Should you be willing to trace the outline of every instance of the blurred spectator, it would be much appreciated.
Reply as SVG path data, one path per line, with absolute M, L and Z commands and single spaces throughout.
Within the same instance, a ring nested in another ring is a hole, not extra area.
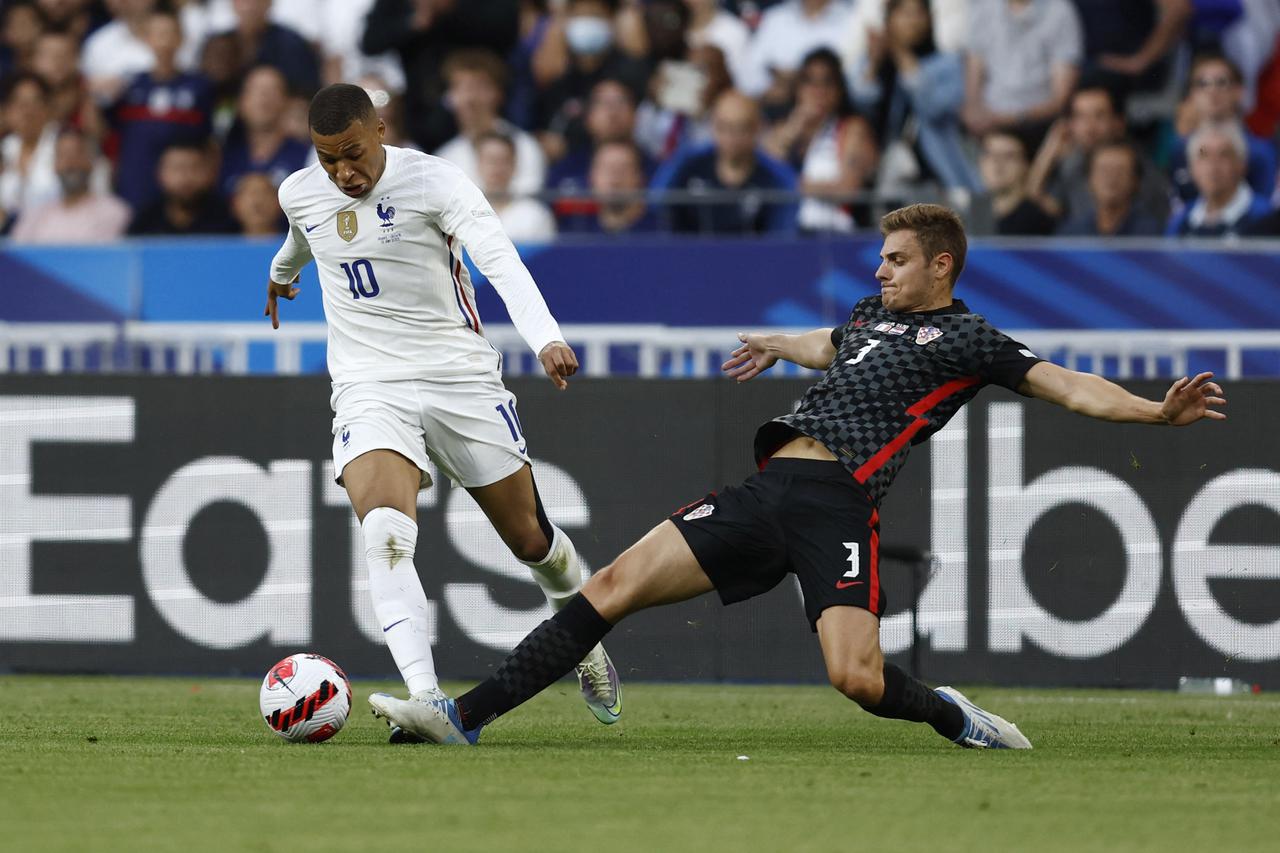
M 373 0 L 330 0 L 323 4 L 316 17 L 320 24 L 319 44 L 322 52 L 323 83 L 327 85 L 375 76 L 385 81 L 383 88 L 393 94 L 402 93 L 406 87 L 404 73 L 398 57 L 393 51 L 387 51 L 375 56 L 366 55 L 359 47 L 364 32 L 366 19 L 374 4 Z
M 824 200 L 822 196 L 847 196 L 867 188 L 875 173 L 877 155 L 873 132 L 868 122 L 853 112 L 846 81 L 836 54 L 823 47 L 807 56 L 800 67 L 794 107 L 789 116 L 766 134 L 764 147 L 772 155 L 789 163 L 801 175 L 801 188 L 807 197 L 802 201 L 798 218 L 800 228 L 805 231 L 852 230 L 856 222 L 847 199 Z
M 156 5 L 156 0 L 109 0 L 107 6 L 114 19 L 94 31 L 85 39 L 80 55 L 80 67 L 95 98 L 102 104 L 109 104 L 117 99 L 127 82 L 136 75 L 150 69 L 154 61 L 152 53 L 145 40 L 145 27 Z
M 491 131 L 477 138 L 475 144 L 480 186 L 493 207 L 508 236 L 515 242 L 548 242 L 556 236 L 556 226 L 554 217 L 546 205 L 532 198 L 519 196 L 513 188 L 517 157 L 515 145 L 509 136 Z
M 857 0 L 840 41 L 838 52 L 846 69 L 857 69 L 862 67 L 871 40 L 883 34 L 887 0 Z M 933 27 L 934 42 L 937 50 L 945 53 L 961 55 L 967 49 L 970 26 L 969 19 L 969 7 L 972 0 L 929 0 L 929 9 Z
M 385 128 L 384 143 L 398 147 L 406 147 L 417 150 L 416 143 L 406 137 L 403 112 L 404 96 L 391 91 L 387 83 L 377 76 L 366 76 L 356 81 L 369 95 L 378 117 L 384 122 Z M 300 137 L 310 145 L 309 110 L 309 102 L 303 98 L 298 115 L 298 129 L 304 134 Z
M 740 86 L 750 42 L 751 31 L 741 19 L 722 8 L 722 0 L 683 0 L 690 10 L 690 16 L 687 38 L 691 50 L 706 46 L 718 49 L 733 81 Z
M 443 72 L 448 85 L 446 100 L 454 115 L 460 133 L 433 153 L 456 164 L 474 181 L 478 179 L 475 142 L 482 134 L 497 132 L 510 137 L 516 147 L 516 172 L 512 187 L 513 192 L 523 195 L 539 192 L 543 187 L 546 174 L 546 164 L 542 150 L 533 136 L 500 117 L 507 71 L 501 59 L 490 51 L 476 49 L 455 51 L 444 64 Z
M 136 215 L 129 229 L 130 235 L 177 235 L 234 233 L 236 229 L 228 210 L 215 188 L 215 173 L 207 147 L 199 143 L 181 141 L 169 144 L 160 157 L 157 172 L 162 194 L 160 199 Z
M 337 3 L 326 0 L 269 0 L 268 18 L 271 22 L 292 30 L 312 44 L 319 43 L 324 36 L 324 28 L 328 18 L 328 6 L 336 5 L 351 6 L 372 6 L 372 0 L 341 0 Z M 205 21 L 201 36 L 235 29 L 237 22 L 236 0 L 180 0 L 179 5 L 201 7 Z
M 563 193 L 578 192 L 586 189 L 589 183 L 589 174 L 596 150 L 604 143 L 618 141 L 633 141 L 636 129 L 636 107 L 633 92 L 618 80 L 606 79 L 596 84 L 592 90 L 584 123 L 588 136 L 586 144 L 572 147 L 565 156 L 551 167 L 545 183 L 547 188 Z M 652 174 L 653 163 L 646 157 L 643 165 L 646 176 Z
M 1217 43 L 1225 55 L 1240 69 L 1244 85 L 1243 104 L 1250 110 L 1258 101 L 1259 93 L 1256 87 L 1260 76 L 1275 57 L 1280 36 L 1280 3 L 1275 0 L 1237 0 L 1242 13 L 1238 19 L 1226 27 Z
M 36 0 L 36 5 L 43 17 L 47 28 L 69 32 L 81 42 L 99 21 L 95 21 L 96 17 L 102 14 L 101 4 L 87 0 Z M 18 0 L 19 3 L 27 0 Z
M 712 122 L 715 143 L 710 149 L 695 152 L 681 161 L 670 178 L 661 188 L 714 194 L 736 191 L 740 194 L 732 200 L 680 203 L 671 206 L 671 224 L 674 231 L 686 233 L 721 234 L 785 233 L 794 231 L 796 223 L 795 203 L 780 198 L 762 199 L 759 193 L 793 193 L 796 189 L 796 175 L 789 167 L 769 157 L 758 149 L 762 123 L 758 106 L 753 100 L 734 90 L 721 96 L 714 106 Z
M 790 91 L 803 60 L 820 48 L 837 49 L 853 7 L 845 0 L 787 0 L 765 11 L 751 42 L 739 84 L 746 93 L 754 97 L 764 97 L 767 102 L 785 101 L 785 93 Z
M 269 65 L 261 65 L 251 71 L 245 78 L 239 102 L 238 122 L 229 135 L 224 148 L 219 188 L 224 196 L 230 197 L 239 178 L 246 173 L 254 172 L 267 174 L 276 186 L 291 174 L 305 165 L 311 150 L 309 144 L 288 136 L 284 127 L 288 102 L 287 80 L 278 69 Z
M 36 42 L 46 25 L 44 18 L 37 6 L 29 0 L 6 3 L 3 9 L 3 19 L 0 25 L 0 79 L 18 71 L 30 70 L 32 56 L 35 49 Z
M 1252 221 L 1266 216 L 1270 209 L 1265 197 L 1256 195 L 1245 180 L 1247 150 L 1244 136 L 1237 123 L 1203 124 L 1187 140 L 1186 157 L 1190 164 L 1190 173 L 1198 193 L 1197 200 L 1172 216 L 1166 233 L 1176 236 L 1197 236 L 1214 237 L 1237 234 Z
M 70 33 L 48 29 L 38 38 L 30 67 L 49 85 L 51 92 L 50 108 L 52 120 L 60 126 L 66 125 L 85 130 L 95 139 L 101 138 L 105 131 L 102 118 L 89 94 L 83 78 L 78 69 L 79 43 Z
M 42 205 L 24 209 L 15 226 L 11 236 L 16 243 L 106 243 L 117 239 L 123 235 L 131 217 L 131 210 L 122 200 L 112 195 L 94 192 L 91 187 L 97 153 L 95 144 L 84 131 L 67 128 L 59 134 L 55 147 L 55 171 L 60 189 L 60 199 Z
M 49 88 L 41 78 L 31 72 L 20 72 L 8 78 L 3 94 L 3 120 L 0 124 L 9 131 L 0 141 L 0 209 L 3 213 L 0 224 L 7 227 L 20 211 L 54 201 L 60 196 L 54 166 L 57 131 L 49 116 Z
M 1196 197 L 1196 184 L 1188 168 L 1187 139 L 1196 129 L 1210 123 L 1218 124 L 1229 123 L 1239 125 L 1247 150 L 1246 179 L 1255 193 L 1267 198 L 1275 187 L 1277 168 L 1276 151 L 1274 145 L 1245 131 L 1241 119 L 1243 93 L 1242 78 L 1238 68 L 1222 55 L 1207 54 L 1196 57 L 1191 66 L 1189 95 L 1180 108 L 1177 120 L 1178 139 L 1170 158 L 1170 173 L 1179 197 L 1188 202 Z
M 861 111 L 872 119 L 881 151 L 878 188 L 890 192 L 931 181 L 946 189 L 978 190 L 981 185 L 977 173 L 965 155 L 959 113 L 964 101 L 963 61 L 959 55 L 937 51 L 932 34 L 932 21 L 926 0 L 887 0 L 883 34 L 870 34 L 869 49 L 861 69 L 854 76 L 854 93 Z
M 207 139 L 211 130 L 213 91 L 211 84 L 202 75 L 179 72 L 176 58 L 183 39 L 179 18 L 171 12 L 158 11 L 149 16 L 144 33 L 145 40 L 154 56 L 154 68 L 133 77 L 112 110 L 112 123 L 118 134 L 117 191 L 137 211 L 158 199 L 159 191 L 155 168 L 161 153 L 169 143 L 180 140 L 198 142 Z
M 471 47 L 491 50 L 502 56 L 507 55 L 517 41 L 518 0 L 377 0 L 366 18 L 365 32 L 359 46 L 365 53 L 373 55 L 395 50 L 399 55 L 407 84 L 404 108 L 409 136 L 425 151 L 434 151 L 451 139 L 458 131 L 451 113 L 444 103 L 445 86 L 441 68 L 449 51 Z
M 1099 75 L 1106 84 L 1122 92 L 1159 90 L 1165 85 L 1170 69 L 1170 58 L 1184 33 L 1192 12 L 1192 0 L 1073 0 L 1079 14 L 1082 26 L 1086 73 Z
M 318 90 L 320 78 L 318 58 L 314 49 L 299 33 L 292 29 L 270 20 L 272 0 L 233 0 L 236 23 L 234 28 L 221 34 L 231 35 L 237 43 L 241 72 L 259 65 L 270 65 L 280 70 L 290 87 L 302 93 L 310 94 Z
M 536 125 L 539 79 L 534 64 L 534 60 L 551 27 L 552 18 L 548 9 L 548 0 L 520 0 L 518 18 L 518 40 L 508 55 L 506 63 L 510 73 L 506 105 L 504 112 L 506 118 L 518 127 L 531 128 Z
M 643 155 L 633 142 L 618 141 L 604 144 L 596 151 L 590 174 L 590 188 L 598 202 L 582 214 L 563 220 L 562 232 L 569 231 L 594 234 L 648 233 L 658 231 L 658 219 L 645 200 L 645 178 L 643 170 Z
M 994 129 L 1022 128 L 1024 133 L 1043 133 L 1049 122 L 1061 114 L 1076 83 L 1084 51 L 1078 13 L 1068 0 L 974 0 L 970 17 L 971 27 L 966 74 L 966 102 L 962 117 L 969 131 L 979 137 Z
M 1273 43 L 1271 58 L 1261 71 L 1256 83 L 1256 97 L 1253 109 L 1246 119 L 1246 125 L 1251 134 L 1265 138 L 1275 138 L 1280 128 L 1280 34 Z
M 541 139 L 550 160 L 557 160 L 571 147 L 590 145 L 584 121 L 591 90 L 603 79 L 620 80 L 631 89 L 636 100 L 643 96 L 651 70 L 647 63 L 626 54 L 615 46 L 617 36 L 613 16 L 618 6 L 618 0 L 567 0 L 563 13 L 555 18 L 535 60 L 542 65 L 544 74 L 553 73 L 539 100 L 537 127 L 542 130 Z
M 284 233 L 287 227 L 285 219 L 278 202 L 277 185 L 268 174 L 260 172 L 247 172 L 238 177 L 231 195 L 231 212 L 238 226 L 239 233 L 245 236 L 272 236 Z
M 1089 216 L 1092 202 L 1088 176 L 1088 154 L 1100 144 L 1125 139 L 1126 133 L 1123 102 L 1117 92 L 1095 79 L 1085 82 L 1071 96 L 1068 116 L 1054 124 L 1037 153 L 1030 176 L 1030 192 L 1045 209 L 1056 216 L 1074 219 Z M 1161 170 L 1144 154 L 1140 154 L 1141 182 L 1138 195 L 1138 210 L 1146 217 L 1159 223 L 1168 220 L 1170 187 Z
M 699 146 L 711 142 L 711 107 L 723 93 L 732 88 L 732 79 L 726 66 L 724 55 L 719 48 L 709 44 L 690 49 L 688 63 L 665 63 L 659 68 L 651 87 L 653 97 L 645 101 L 637 108 L 635 137 L 644 151 L 653 158 L 666 160 L 684 146 Z
M 1147 215 L 1137 204 L 1143 165 L 1138 151 L 1130 142 L 1123 140 L 1102 141 L 1090 149 L 1086 159 L 1087 184 L 1091 199 L 1087 208 L 1077 208 L 1078 212 L 1059 229 L 1058 234 L 1066 236 L 1154 236 L 1163 233 L 1161 222 Z
M 199 67 L 200 74 L 207 79 L 213 88 L 213 101 L 212 124 L 215 136 L 225 138 L 235 120 L 241 83 L 241 65 L 239 44 L 233 34 L 223 33 L 211 37 L 205 41 L 201 51 Z
M 1054 233 L 1057 224 L 1055 219 L 1028 195 L 1027 177 L 1029 170 L 1029 159 L 1026 144 L 1021 137 L 1011 132 L 998 130 L 987 133 L 983 138 L 979 163 L 981 176 L 987 190 L 990 195 L 996 233 L 1003 236 L 1046 236 Z

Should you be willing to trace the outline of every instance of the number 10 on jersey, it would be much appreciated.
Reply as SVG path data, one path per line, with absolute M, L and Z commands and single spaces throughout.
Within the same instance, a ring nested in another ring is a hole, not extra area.
M 367 298 L 373 298 L 379 295 L 380 290 L 370 261 L 366 259 L 357 259 L 349 264 L 344 262 L 340 264 L 347 276 L 349 289 L 354 299 Z

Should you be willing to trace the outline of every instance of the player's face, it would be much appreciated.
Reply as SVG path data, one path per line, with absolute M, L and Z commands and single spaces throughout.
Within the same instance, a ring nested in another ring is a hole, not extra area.
M 380 178 L 385 167 L 385 153 L 381 145 L 385 134 L 385 124 L 379 119 L 375 126 L 356 119 L 341 133 L 329 135 L 321 135 L 312 130 L 311 136 L 320 163 L 340 191 L 352 198 L 360 198 L 369 193 Z
M 886 236 L 881 252 L 882 262 L 875 275 L 880 282 L 883 305 L 889 310 L 902 313 L 929 310 L 945 307 L 951 303 L 949 278 L 950 266 L 942 260 L 949 259 L 950 255 L 941 255 L 933 259 L 926 258 L 913 230 L 891 232 Z

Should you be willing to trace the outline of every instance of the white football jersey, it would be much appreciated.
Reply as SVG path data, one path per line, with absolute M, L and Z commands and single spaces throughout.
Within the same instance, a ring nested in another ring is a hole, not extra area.
M 289 222 L 290 232 L 271 266 L 272 282 L 289 283 L 312 258 L 316 261 L 328 331 L 328 367 L 334 383 L 364 380 L 437 379 L 498 370 L 500 357 L 484 337 L 469 272 L 462 260 L 464 247 L 501 296 L 518 331 L 535 353 L 563 338 L 539 291 L 481 191 L 453 164 L 420 152 L 385 145 L 386 170 L 366 197 L 354 199 L 340 192 L 319 163 L 295 172 L 280 185 L 279 200 Z

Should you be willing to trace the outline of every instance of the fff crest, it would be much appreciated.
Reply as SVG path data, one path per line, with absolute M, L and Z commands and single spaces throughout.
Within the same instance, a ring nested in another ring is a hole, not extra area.
M 336 221 L 337 233 L 345 241 L 350 242 L 358 234 L 358 221 L 355 211 L 341 211 L 337 213 Z

